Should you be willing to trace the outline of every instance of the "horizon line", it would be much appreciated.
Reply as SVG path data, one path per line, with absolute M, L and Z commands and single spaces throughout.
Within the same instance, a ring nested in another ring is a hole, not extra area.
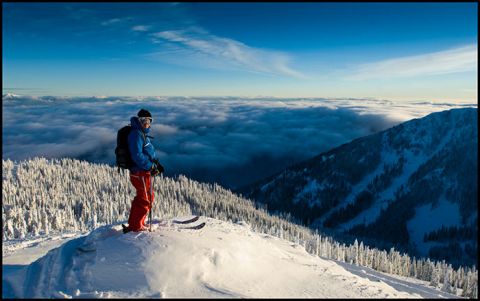
M 21 94 L 7 91 L 2 93 L 2 99 L 11 95 L 21 97 L 41 98 L 44 97 L 72 98 L 91 97 L 100 99 L 105 98 L 117 97 L 124 98 L 146 98 L 150 97 L 155 98 L 172 98 L 176 97 L 185 98 L 204 98 L 208 97 L 213 98 L 239 98 L 258 99 L 262 98 L 285 99 L 312 99 L 335 100 L 360 100 L 383 101 L 387 100 L 392 101 L 413 101 L 411 102 L 420 101 L 446 101 L 465 102 L 478 104 L 478 99 L 450 98 L 420 97 L 401 97 L 395 98 L 391 97 L 361 96 L 357 97 L 345 96 L 286 96 L 260 95 L 254 95 L 256 96 L 248 95 L 107 95 L 83 94 L 79 95 L 57 94 L 46 94 L 42 95 L 36 94 Z M 19 89 L 28 89 L 26 88 L 16 88 Z

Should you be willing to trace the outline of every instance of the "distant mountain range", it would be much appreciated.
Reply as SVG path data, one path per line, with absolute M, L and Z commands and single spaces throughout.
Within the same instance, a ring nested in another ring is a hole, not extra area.
M 13 93 L 7 93 L 2 95 L 2 100 L 14 100 L 19 98 L 22 97 Z
M 455 265 L 477 263 L 478 176 L 478 108 L 463 108 L 434 113 L 419 119 L 414 119 L 378 133 L 355 140 L 288 168 L 282 172 L 237 191 L 263 205 L 271 212 L 288 212 L 296 219 L 312 228 L 316 228 L 339 239 L 351 240 L 357 238 L 371 245 L 387 249 L 393 246 L 415 256 L 425 256 L 446 261 Z

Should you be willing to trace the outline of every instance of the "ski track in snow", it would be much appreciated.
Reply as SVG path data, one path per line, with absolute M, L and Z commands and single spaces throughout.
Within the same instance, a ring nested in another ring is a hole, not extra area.
M 367 267 L 353 265 L 338 261 L 334 260 L 337 264 L 343 267 L 350 272 L 357 275 L 361 277 L 365 277 L 373 281 L 382 282 L 386 283 L 394 288 L 399 291 L 402 291 L 410 293 L 415 293 L 419 295 L 423 298 L 458 298 L 460 297 L 437 290 L 432 287 L 428 286 L 427 282 L 415 279 L 404 280 L 400 279 L 400 276 L 390 275 L 379 272 Z
M 365 268 L 325 259 L 307 253 L 303 247 L 270 235 L 253 232 L 245 221 L 234 224 L 203 217 L 208 226 L 200 230 L 182 230 L 170 221 L 157 221 L 153 226 L 155 232 L 122 233 L 120 224 L 100 227 L 85 236 L 65 238 L 66 242 L 59 247 L 51 249 L 46 255 L 31 263 L 27 262 L 23 265 L 11 254 L 4 254 L 2 297 L 33 298 L 184 298 L 192 297 L 207 298 L 249 298 L 253 297 L 284 298 L 451 298 L 456 296 L 446 294 L 413 280 L 404 280 Z M 15 250 L 18 256 L 27 249 L 36 248 L 31 246 Z

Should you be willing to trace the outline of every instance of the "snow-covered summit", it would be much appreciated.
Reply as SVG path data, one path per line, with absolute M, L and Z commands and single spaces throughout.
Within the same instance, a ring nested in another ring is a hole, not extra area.
M 14 100 L 19 98 L 22 96 L 12 93 L 7 93 L 2 95 L 2 100 Z
M 68 241 L 31 264 L 24 270 L 25 282 L 20 281 L 14 282 L 11 277 L 4 277 L 4 284 L 9 289 L 10 297 L 57 298 L 159 298 L 193 298 L 225 297 L 229 298 L 274 297 L 370 298 L 400 298 L 443 297 L 450 298 L 454 296 L 430 288 L 424 283 L 394 278 L 367 268 L 360 268 L 321 258 L 307 253 L 303 247 L 273 236 L 253 232 L 246 222 L 230 223 L 211 218 L 201 217 L 208 225 L 201 230 L 181 230 L 168 219 L 156 224 L 154 232 L 145 232 L 122 234 L 120 224 L 103 226 L 84 236 Z
M 264 204 L 272 211 L 289 212 L 304 224 L 339 238 L 350 240 L 359 239 L 371 246 L 387 249 L 393 245 L 413 256 L 443 260 L 456 266 L 477 264 L 478 178 L 478 108 L 462 108 L 433 113 L 421 118 L 413 119 L 381 132 L 357 139 L 290 167 L 250 186 L 238 191 L 259 203 Z

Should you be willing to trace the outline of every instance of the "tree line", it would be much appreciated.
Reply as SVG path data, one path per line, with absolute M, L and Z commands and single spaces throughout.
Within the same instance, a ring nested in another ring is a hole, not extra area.
M 30 160 L 16 162 L 9 160 L 2 160 L 2 240 L 23 239 L 67 231 L 86 232 L 103 225 L 126 222 L 135 191 L 129 181 L 128 173 L 104 164 L 95 164 L 67 158 L 55 159 L 34 158 Z M 366 246 L 357 240 L 352 244 L 348 245 L 338 242 L 327 236 L 297 224 L 290 214 L 269 214 L 265 208 L 257 208 L 254 202 L 232 192 L 216 184 L 199 183 L 181 175 L 173 178 L 161 176 L 155 179 L 154 188 L 156 197 L 153 209 L 154 217 L 164 219 L 185 215 L 196 214 L 231 222 L 245 222 L 255 231 L 267 234 L 291 241 L 304 247 L 307 252 L 323 258 L 336 260 L 367 267 L 382 272 L 424 280 L 444 291 L 471 298 L 478 298 L 478 272 L 475 266 L 454 268 L 449 264 L 424 258 L 418 259 L 397 251 L 393 247 L 389 252 Z

